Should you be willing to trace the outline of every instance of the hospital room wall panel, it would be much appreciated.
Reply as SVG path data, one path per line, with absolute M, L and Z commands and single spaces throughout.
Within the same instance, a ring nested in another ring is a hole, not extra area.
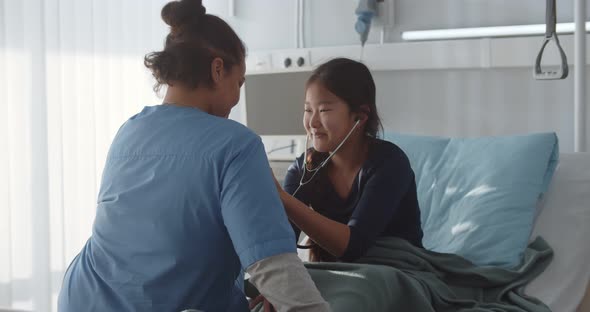
M 247 117 L 247 126 L 260 135 L 304 135 L 305 131 L 302 124 L 303 108 L 305 97 L 305 83 L 311 73 L 309 72 L 302 72 L 298 73 L 289 73 L 266 75 L 255 75 L 247 77 L 245 93 L 245 98 Z
M 384 0 L 394 2 L 393 24 L 385 32 L 385 42 L 401 42 L 401 32 L 411 30 L 468 27 L 498 26 L 545 23 L 545 2 L 536 0 L 494 0 L 484 1 L 462 0 Z M 246 43 L 250 51 L 273 49 L 290 49 L 296 47 L 296 0 L 260 0 L 234 1 L 234 16 L 229 16 L 229 1 L 205 0 L 204 2 L 209 12 L 227 19 Z M 321 47 L 359 44 L 358 36 L 354 31 L 354 10 L 359 2 L 355 0 L 304 0 L 304 47 Z M 557 22 L 573 22 L 573 1 L 557 1 Z M 369 36 L 368 44 L 380 42 L 380 28 L 378 20 Z
M 401 32 L 410 30 L 473 27 L 498 26 L 534 24 L 545 24 L 545 1 L 531 0 L 521 0 L 517 1 L 509 0 L 478 1 L 466 0 L 442 0 L 438 1 L 426 0 L 395 0 L 395 16 L 396 24 L 394 29 L 390 32 L 389 41 L 399 41 Z M 573 22 L 573 1 L 556 1 L 557 22 Z M 586 12 L 590 12 L 589 7 Z
M 554 81 L 537 81 L 532 78 L 531 68 L 495 68 L 490 69 L 411 70 L 373 71 L 377 87 L 377 105 L 385 130 L 424 135 L 469 137 L 523 134 L 534 132 L 556 132 L 560 140 L 561 152 L 572 152 L 574 128 L 573 109 L 573 75 L 564 80 Z M 301 122 L 305 82 L 310 72 L 282 73 L 248 76 L 245 88 L 245 98 L 248 126 L 261 135 L 295 135 L 304 134 Z M 586 119 L 590 124 L 590 115 Z
M 508 0 L 494 1 L 448 0 L 386 0 L 394 3 L 392 22 L 385 32 L 385 42 L 400 42 L 402 31 L 413 30 L 464 27 L 497 26 L 544 23 L 545 14 L 545 3 L 537 0 L 512 1 Z M 244 1 L 234 0 L 234 16 L 230 16 L 229 1 L 203 0 L 208 12 L 224 18 L 235 29 L 246 44 L 249 51 L 276 49 L 291 49 L 296 47 L 296 0 L 250 0 Z M 139 35 L 128 39 L 142 44 L 122 44 L 116 47 L 96 46 L 89 43 L 85 45 L 78 44 L 77 48 L 93 51 L 134 55 L 150 52 L 162 46 L 167 27 L 159 18 L 160 9 L 169 0 L 136 0 L 116 1 L 79 0 L 74 3 L 79 6 L 91 6 L 96 9 L 100 6 L 106 6 L 108 11 L 116 15 L 117 9 L 125 17 L 129 27 L 118 29 L 122 32 L 128 32 L 140 29 Z M 353 45 L 359 44 L 358 36 L 354 30 L 355 16 L 353 12 L 359 2 L 354 0 L 304 0 L 304 23 L 303 30 L 305 47 L 319 47 Z M 557 22 L 573 22 L 573 1 L 557 1 Z M 380 42 L 380 22 L 376 20 L 367 43 L 372 44 Z M 9 47 L 15 46 L 16 42 L 8 40 L 2 44 Z M 53 45 L 48 45 L 48 50 L 63 48 Z M 108 31 L 113 31 L 111 26 L 107 24 Z M 139 15 L 147 17 L 138 20 Z M 61 6 L 69 4 L 66 0 Z M 590 15 L 590 5 L 587 9 Z
M 529 67 L 510 69 L 463 70 L 440 71 L 436 70 L 376 72 L 377 96 L 379 112 L 383 118 L 384 127 L 388 130 L 415 134 L 469 137 L 487 135 L 508 135 L 534 132 L 555 131 L 560 139 L 560 147 L 563 152 L 573 152 L 573 77 L 560 81 L 537 81 L 532 79 Z M 590 121 L 590 114 L 585 120 Z
M 229 1 L 209 0 L 204 0 L 203 3 L 209 13 L 217 15 L 225 19 L 237 32 L 250 50 L 288 48 L 296 48 L 296 34 L 295 30 L 296 20 L 296 1 L 256 0 L 239 1 L 234 1 L 234 8 L 235 16 L 230 16 L 229 11 Z

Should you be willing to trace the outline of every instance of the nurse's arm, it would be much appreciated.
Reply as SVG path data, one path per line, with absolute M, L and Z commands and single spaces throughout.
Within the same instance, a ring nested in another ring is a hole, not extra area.
M 304 312 L 319 311 L 317 312 L 331 311 L 330 306 L 321 296 L 303 264 L 296 253 L 283 253 L 263 259 L 248 267 L 247 271 L 250 276 L 250 281 L 258 290 L 273 306 L 278 311 L 300 311 Z

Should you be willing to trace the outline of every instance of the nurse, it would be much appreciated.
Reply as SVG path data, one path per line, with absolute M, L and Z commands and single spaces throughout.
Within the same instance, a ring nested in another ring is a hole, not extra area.
M 184 0 L 169 2 L 160 12 L 164 22 L 170 26 L 164 49 L 147 55 L 144 62 L 157 81 L 156 89 L 166 85 L 166 94 L 162 105 L 148 106 L 123 124 L 112 142 L 104 169 L 92 234 L 65 274 L 58 304 L 58 311 L 178 311 L 189 309 L 208 311 L 248 311 L 248 303 L 242 291 L 241 273 L 246 270 L 251 276 L 250 280 L 273 306 L 281 311 L 329 311 L 329 305 L 323 300 L 296 253 L 293 233 L 276 190 L 260 138 L 247 128 L 226 118 L 238 101 L 245 74 L 245 49 L 242 42 L 226 22 L 206 12 L 200 0 Z

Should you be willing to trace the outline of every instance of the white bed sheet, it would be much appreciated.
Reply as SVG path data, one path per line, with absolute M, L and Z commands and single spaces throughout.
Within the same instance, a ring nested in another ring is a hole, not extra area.
M 527 286 L 526 293 L 540 299 L 556 312 L 572 312 L 576 311 L 586 292 L 590 275 L 590 153 L 576 153 L 574 154 L 560 154 L 560 161 L 555 173 L 550 187 L 545 197 L 542 209 L 537 219 L 531 238 L 541 235 L 554 250 L 554 257 L 552 262 L 545 272 Z

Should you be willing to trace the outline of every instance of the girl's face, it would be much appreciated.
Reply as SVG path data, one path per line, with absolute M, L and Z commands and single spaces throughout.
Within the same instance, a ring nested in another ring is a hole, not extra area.
M 303 119 L 303 123 L 307 133 L 313 141 L 313 145 L 314 149 L 320 152 L 328 152 L 332 151 L 339 145 L 349 132 L 354 125 L 357 114 L 351 113 L 348 104 L 332 93 L 319 82 L 313 82 L 307 87 L 304 108 L 305 110 Z

